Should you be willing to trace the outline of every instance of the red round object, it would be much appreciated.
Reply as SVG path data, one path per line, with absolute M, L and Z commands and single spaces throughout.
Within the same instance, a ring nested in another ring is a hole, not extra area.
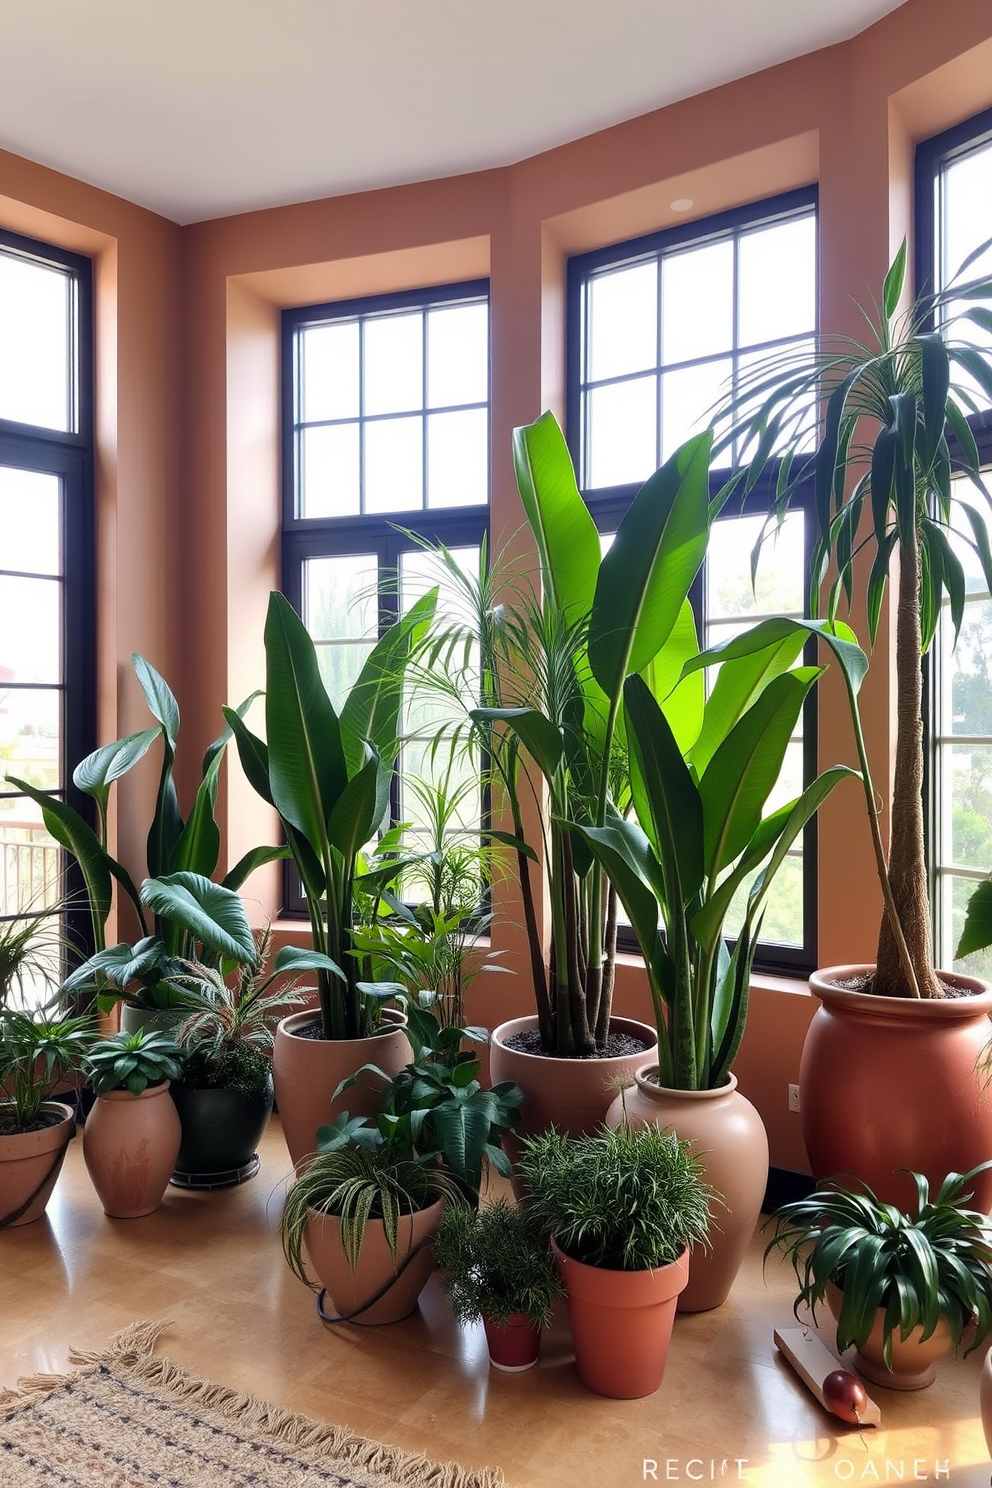
M 831 1413 L 843 1420 L 858 1424 L 863 1416 L 867 1403 L 867 1396 L 863 1386 L 856 1376 L 843 1369 L 838 1369 L 827 1375 L 821 1386 L 824 1404 Z

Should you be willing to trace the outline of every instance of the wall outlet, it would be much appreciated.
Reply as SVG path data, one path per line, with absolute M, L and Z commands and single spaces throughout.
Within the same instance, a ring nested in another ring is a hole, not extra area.
M 796 1083 L 790 1083 L 788 1087 L 788 1107 L 791 1112 L 800 1112 L 800 1102 L 799 1085 Z

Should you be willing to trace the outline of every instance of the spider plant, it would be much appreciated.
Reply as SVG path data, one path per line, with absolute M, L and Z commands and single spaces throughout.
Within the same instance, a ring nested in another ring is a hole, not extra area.
M 32 1130 L 46 1124 L 42 1107 L 52 1096 L 64 1078 L 81 1067 L 94 1038 L 93 1024 L 88 1017 L 53 1017 L 40 1012 L 4 1007 L 0 1009 L 0 1091 L 3 1095 L 1 1129 L 16 1132 Z

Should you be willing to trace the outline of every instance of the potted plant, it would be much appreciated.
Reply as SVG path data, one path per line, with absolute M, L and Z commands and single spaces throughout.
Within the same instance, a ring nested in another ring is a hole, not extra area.
M 992 1106 L 976 1098 L 974 1065 L 987 1036 L 992 990 L 934 969 L 923 813 L 924 754 L 921 655 L 931 643 L 946 594 L 955 626 L 960 625 L 964 591 L 963 568 L 949 536 L 955 515 L 988 583 L 992 583 L 992 554 L 986 532 L 978 454 L 966 414 L 977 407 L 968 385 L 992 397 L 992 361 L 968 333 L 968 321 L 986 325 L 992 301 L 992 281 L 957 282 L 900 313 L 906 262 L 905 242 L 887 272 L 876 317 L 866 311 L 869 341 L 829 346 L 811 359 L 757 368 L 727 407 L 732 427 L 722 444 L 736 440 L 751 453 L 730 484 L 748 489 L 772 461 L 782 461 L 770 523 L 782 516 L 802 480 L 813 480 L 818 540 L 809 584 L 814 603 L 830 562 L 836 566 L 826 601 L 830 617 L 860 589 L 874 643 L 890 565 L 897 564 L 899 577 L 895 624 L 895 751 L 888 848 L 884 845 L 854 689 L 846 679 L 883 906 L 875 965 L 831 967 L 810 980 L 819 1000 L 799 1070 L 803 1132 L 815 1176 L 843 1170 L 865 1177 L 878 1194 L 908 1204 L 909 1181 L 895 1170 L 918 1169 L 936 1186 L 947 1172 L 976 1164 L 992 1145 Z M 820 395 L 827 401 L 814 454 L 807 436 L 809 405 Z M 976 920 L 970 950 L 992 940 L 992 915 Z M 979 1179 L 979 1202 L 992 1205 L 992 1174 Z M 961 489 L 966 486 L 979 491 L 974 505 Z M 965 275 L 982 248 L 961 266 Z
M 706 1243 L 712 1196 L 690 1143 L 651 1125 L 636 1129 L 624 1125 L 575 1139 L 552 1130 L 524 1141 L 520 1164 L 534 1217 L 547 1233 L 565 1285 L 577 1367 L 581 1381 L 597 1393 L 617 1398 L 636 1398 L 652 1393 L 662 1384 L 678 1296 L 689 1277 L 689 1248 Z
M 67 1076 L 80 1068 L 93 1037 L 91 1021 L 87 1017 L 55 1018 L 40 1011 L 8 1006 L 0 999 L 0 1230 L 40 1219 L 54 1187 L 75 1127 L 75 1107 L 51 1098 Z M 14 921 L 0 932 L 9 951 Z
M 130 1033 L 122 1032 L 92 1044 L 84 1065 L 96 1098 L 85 1124 L 83 1136 L 83 1157 L 106 1214 L 117 1219 L 145 1216 L 160 1206 L 179 1148 L 182 1133 L 179 1117 L 169 1093 L 170 1082 L 181 1077 L 180 1051 L 176 1043 L 157 1030 L 142 1028 Z
M 798 1320 L 802 1306 L 816 1322 L 816 1310 L 825 1300 L 836 1320 L 836 1340 L 839 1351 L 854 1345 L 854 1368 L 868 1380 L 894 1389 L 913 1390 L 932 1383 L 936 1360 L 961 1343 L 966 1326 L 975 1323 L 965 1354 L 977 1347 L 992 1331 L 992 1225 L 987 1214 L 964 1207 L 973 1194 L 973 1179 L 992 1165 L 989 1160 L 967 1174 L 949 1173 L 932 1199 L 926 1177 L 910 1173 L 917 1200 L 911 1213 L 881 1201 L 867 1184 L 828 1186 L 781 1208 L 774 1217 L 774 1233 L 764 1254 L 777 1250 L 792 1261 L 799 1287 L 794 1309 Z
M 541 1330 L 550 1324 L 554 1302 L 565 1293 L 551 1254 L 547 1238 L 530 1209 L 513 1205 L 503 1196 L 476 1209 L 462 1205 L 447 1208 L 434 1240 L 434 1256 L 457 1323 L 466 1326 L 482 1321 L 492 1366 L 512 1373 L 534 1367 L 539 1357 Z
M 404 672 L 433 614 L 436 592 L 426 595 L 378 639 L 339 709 L 334 707 L 325 687 L 313 642 L 300 618 L 281 593 L 271 594 L 264 631 L 266 670 L 264 742 L 250 731 L 236 711 L 225 709 L 246 775 L 253 788 L 277 811 L 308 908 L 313 949 L 325 959 L 316 975 L 319 1014 L 295 1013 L 278 1026 L 273 1061 L 276 1095 L 293 1163 L 312 1150 L 314 1129 L 328 1117 L 331 1095 L 342 1079 L 368 1060 L 399 1069 L 410 1055 L 400 1016 L 382 1012 L 392 992 L 381 993 L 364 978 L 361 958 L 355 954 L 356 886 L 362 867 L 362 853 L 384 819 L 398 748 L 398 724 Z M 350 1097 L 353 1112 L 373 1112 L 378 1094 L 372 1083 L 357 1086 Z

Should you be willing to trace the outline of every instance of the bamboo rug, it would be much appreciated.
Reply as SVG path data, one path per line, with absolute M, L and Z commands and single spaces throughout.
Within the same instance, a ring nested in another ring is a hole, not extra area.
M 137 1323 L 116 1336 L 103 1354 L 73 1352 L 69 1359 L 76 1366 L 70 1374 L 37 1376 L 0 1393 L 0 1485 L 4 1488 L 505 1488 L 501 1472 L 492 1469 L 466 1470 L 358 1437 L 346 1427 L 323 1423 L 194 1376 L 154 1352 L 156 1339 L 167 1323 Z

